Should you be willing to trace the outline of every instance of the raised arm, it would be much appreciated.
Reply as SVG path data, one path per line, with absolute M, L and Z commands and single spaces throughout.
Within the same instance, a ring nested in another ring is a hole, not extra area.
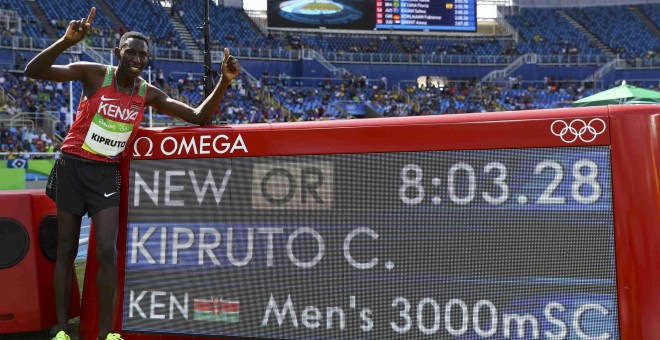
M 171 98 L 158 88 L 151 86 L 146 99 L 146 105 L 149 105 L 164 113 L 194 124 L 201 125 L 205 124 L 209 120 L 220 104 L 230 83 L 240 72 L 240 65 L 237 60 L 230 56 L 229 51 L 226 47 L 224 50 L 224 57 L 221 69 L 221 79 L 210 94 L 197 108 L 193 108 L 186 104 Z
M 35 56 L 26 66 L 25 71 L 25 75 L 32 78 L 62 82 L 74 80 L 86 80 L 85 78 L 88 73 L 93 73 L 95 67 L 101 71 L 101 65 L 90 63 L 75 63 L 67 65 L 53 65 L 57 57 L 67 49 L 81 41 L 90 30 L 91 24 L 96 12 L 96 8 L 92 7 L 87 18 L 83 18 L 80 20 L 72 20 L 67 28 L 64 36 Z

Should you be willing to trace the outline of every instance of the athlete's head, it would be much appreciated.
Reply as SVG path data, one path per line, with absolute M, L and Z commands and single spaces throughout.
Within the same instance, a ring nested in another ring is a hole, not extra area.
M 143 40 L 147 45 L 147 49 L 149 46 L 149 42 L 147 38 L 142 33 L 135 31 L 131 31 L 124 33 L 122 37 L 120 39 L 119 46 L 120 50 L 124 45 L 128 43 L 128 39 L 133 38 Z
M 131 31 L 124 34 L 121 38 L 119 43 L 119 47 L 115 48 L 114 52 L 119 62 L 119 67 L 121 72 L 126 72 L 133 76 L 138 77 L 148 62 L 149 56 L 149 43 L 147 38 L 142 33 Z

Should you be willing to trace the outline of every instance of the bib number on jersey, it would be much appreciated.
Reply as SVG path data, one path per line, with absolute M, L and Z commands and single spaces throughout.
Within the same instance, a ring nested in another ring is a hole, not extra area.
M 82 148 L 92 153 L 108 157 L 113 157 L 119 154 L 126 148 L 126 144 L 133 130 L 133 124 L 118 122 L 110 120 L 97 113 L 93 119 L 89 129 Z

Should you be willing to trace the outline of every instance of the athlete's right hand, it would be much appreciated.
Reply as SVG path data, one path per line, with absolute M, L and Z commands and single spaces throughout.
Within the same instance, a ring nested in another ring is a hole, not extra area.
M 83 39 L 90 29 L 92 21 L 95 15 L 96 9 L 95 7 L 92 7 L 89 14 L 87 18 L 83 18 L 80 20 L 72 20 L 69 24 L 65 33 L 64 38 L 67 41 L 73 44 L 77 43 Z

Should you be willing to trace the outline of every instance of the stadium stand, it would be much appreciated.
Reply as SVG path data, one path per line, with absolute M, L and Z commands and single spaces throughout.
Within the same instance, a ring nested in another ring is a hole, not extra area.
M 505 43 L 499 40 L 494 39 L 471 41 L 456 39 L 444 39 L 421 37 L 416 37 L 406 36 L 400 39 L 404 52 L 416 54 L 431 54 L 435 53 L 440 54 L 469 55 L 495 55 L 502 54 L 506 47 Z
M 660 23 L 660 6 L 648 4 L 638 5 L 639 8 L 652 22 L 657 24 Z
M 279 43 L 271 39 L 267 40 L 265 36 L 254 27 L 249 19 L 242 10 L 234 8 L 222 8 L 213 4 L 210 7 L 210 17 L 213 18 L 214 27 L 211 33 L 211 42 L 212 48 L 218 50 L 222 47 L 272 47 L 270 48 L 282 47 Z M 194 0 L 178 0 L 176 4 L 177 8 L 182 10 L 182 15 L 181 19 L 197 43 L 199 48 L 203 48 L 203 39 L 202 32 L 199 28 L 203 21 L 204 7 Z M 174 11 L 175 15 L 180 15 L 178 11 Z
M 575 9 L 570 12 L 572 16 L 591 32 L 597 36 L 615 52 L 626 58 L 642 57 L 646 56 L 649 51 L 660 49 L 660 40 L 650 32 L 628 6 L 610 6 L 608 7 L 592 7 Z M 647 9 L 651 11 L 658 8 L 658 5 L 649 5 Z
M 331 36 L 324 38 L 317 36 L 304 35 L 302 38 L 303 45 L 315 49 L 322 51 L 330 51 L 346 53 L 347 52 L 391 53 L 401 53 L 402 50 L 394 38 L 389 38 L 383 35 L 376 37 L 356 37 L 347 39 L 344 37 L 337 37 Z
M 47 46 L 45 41 L 46 35 L 39 23 L 34 19 L 35 17 L 31 10 L 23 0 L 3 0 L 0 4 L 2 14 L 5 18 L 5 24 L 2 28 L 2 46 L 12 46 L 25 47 L 33 45 L 38 48 L 42 48 Z M 32 38 L 36 38 L 33 43 Z
M 602 54 L 603 52 L 595 46 L 583 32 L 576 31 L 575 27 L 571 26 L 569 22 L 559 14 L 556 9 L 549 9 L 523 8 L 518 15 L 507 16 L 507 20 L 520 32 L 524 42 L 520 42 L 516 44 L 516 49 L 519 54 L 533 53 L 549 55 L 568 54 L 578 55 L 579 54 Z
M 87 17 L 90 8 L 98 5 L 92 0 L 72 0 L 70 1 L 38 1 L 37 3 L 44 12 L 51 25 L 55 27 L 59 35 L 63 35 L 68 25 L 71 18 L 80 18 Z M 98 8 L 94 19 L 94 26 L 91 32 L 86 38 L 85 43 L 92 46 L 109 48 L 116 45 L 117 37 L 114 33 L 119 33 L 124 29 L 113 25 L 108 15 Z M 42 23 L 43 26 L 49 23 Z
M 123 13 L 121 17 L 124 22 L 127 31 L 137 31 L 146 33 L 150 39 L 151 42 L 165 48 L 185 50 L 188 46 L 182 41 L 172 23 L 165 9 L 159 3 L 148 1 L 115 0 L 106 2 L 115 13 Z M 139 15 L 131 15 L 128 13 L 139 13 Z M 150 20 L 143 20 L 146 16 Z
M 349 111 L 356 107 L 384 116 L 440 114 L 565 107 L 575 100 L 616 84 L 624 78 L 643 87 L 657 88 L 660 81 L 660 39 L 657 35 L 660 18 L 660 4 L 574 8 L 522 8 L 499 18 L 512 29 L 490 34 L 451 35 L 354 34 L 325 32 L 267 31 L 240 9 L 217 6 L 212 3 L 210 9 L 213 58 L 217 64 L 221 48 L 229 47 L 239 58 L 246 72 L 234 82 L 226 94 L 218 120 L 236 124 L 263 122 L 339 119 L 362 117 Z M 200 72 L 203 38 L 201 29 L 203 7 L 196 0 L 176 0 L 173 7 L 165 7 L 162 1 L 105 1 L 107 7 L 98 5 L 103 0 L 37 1 L 48 22 L 41 22 L 24 0 L 0 0 L 0 89 L 0 121 L 9 126 L 13 141 L 17 140 L 16 131 L 43 129 L 54 145 L 66 133 L 70 102 L 76 107 L 81 91 L 80 84 L 72 83 L 71 96 L 67 85 L 25 79 L 21 71 L 25 61 L 49 43 L 44 27 L 49 24 L 62 34 L 69 19 L 86 16 L 91 5 L 97 7 L 93 33 L 84 41 L 92 51 L 74 51 L 68 58 L 72 60 L 97 60 L 96 53 L 107 55 L 123 31 L 138 30 L 150 37 L 153 46 L 151 82 L 178 99 L 197 106 L 204 98 Z M 164 125 L 176 124 L 173 118 L 154 112 L 154 123 Z M 443 83 L 426 83 L 417 79 L 430 75 L 446 77 Z M 25 150 L 41 150 L 35 141 L 21 146 Z M 42 118 L 52 116 L 57 123 L 44 127 Z M 13 144 L 3 143 L 3 149 L 13 149 Z M 192 43 L 186 44 L 184 36 L 192 36 Z M 100 8 L 108 8 L 114 13 L 104 13 Z M 111 17 L 121 18 L 117 25 Z M 22 114 L 29 118 L 17 120 Z

